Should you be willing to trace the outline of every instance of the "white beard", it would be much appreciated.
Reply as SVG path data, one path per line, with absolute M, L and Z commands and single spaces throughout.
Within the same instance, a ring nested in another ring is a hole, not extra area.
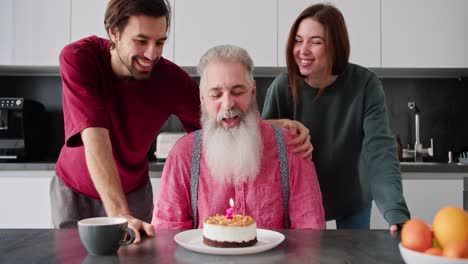
M 222 182 L 236 184 L 240 184 L 256 178 L 261 168 L 261 160 L 263 149 L 263 145 L 259 126 L 257 120 L 258 113 L 256 109 L 256 104 L 254 103 L 248 112 L 244 114 L 238 109 L 220 112 L 217 118 L 218 122 L 214 122 L 209 119 L 204 106 L 202 106 L 202 116 L 201 120 L 203 129 L 203 141 L 205 160 L 214 178 Z M 238 114 L 240 121 L 237 126 L 229 129 L 220 125 L 223 115 L 232 117 L 233 112 Z

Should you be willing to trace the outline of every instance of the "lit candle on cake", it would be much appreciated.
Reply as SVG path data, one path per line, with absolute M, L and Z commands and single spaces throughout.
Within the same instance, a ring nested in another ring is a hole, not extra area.
M 232 216 L 234 209 L 234 202 L 232 198 L 231 197 L 229 202 L 230 206 L 231 207 L 226 210 L 226 215 L 227 219 L 228 219 L 232 220 Z

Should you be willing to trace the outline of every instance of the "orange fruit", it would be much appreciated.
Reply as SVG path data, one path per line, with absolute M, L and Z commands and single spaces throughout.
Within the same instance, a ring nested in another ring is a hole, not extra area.
M 452 241 L 444 247 L 443 252 L 443 256 L 451 258 L 468 258 L 468 241 Z
M 433 247 L 432 234 L 430 229 L 427 223 L 422 220 L 418 219 L 411 219 L 404 224 L 401 233 L 401 242 L 403 247 L 417 251 L 422 252 L 426 251 L 428 249 Z
M 425 251 L 423 252 L 426 254 L 438 256 L 442 256 L 443 254 L 442 250 L 439 248 L 430 248 Z
M 443 208 L 438 211 L 434 217 L 432 226 L 434 235 L 440 247 L 443 249 L 452 241 L 468 241 L 468 213 L 462 208 L 453 206 L 449 206 Z

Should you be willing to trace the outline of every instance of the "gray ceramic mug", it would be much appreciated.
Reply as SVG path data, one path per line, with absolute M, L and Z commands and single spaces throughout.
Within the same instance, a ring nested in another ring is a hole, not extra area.
M 80 238 L 88 253 L 92 255 L 107 255 L 116 254 L 120 246 L 129 245 L 135 240 L 135 234 L 133 230 L 127 227 L 128 222 L 127 219 L 118 217 L 97 217 L 93 218 L 89 218 L 78 221 L 78 229 Z

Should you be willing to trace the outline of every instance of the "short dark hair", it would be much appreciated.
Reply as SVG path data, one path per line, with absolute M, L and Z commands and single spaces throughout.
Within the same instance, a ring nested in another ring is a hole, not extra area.
M 105 14 L 104 23 L 107 34 L 109 34 L 109 29 L 114 27 L 118 28 L 119 32 L 122 32 L 126 26 L 128 22 L 129 17 L 133 15 L 145 15 L 153 17 L 165 17 L 167 24 L 167 30 L 169 29 L 171 18 L 171 10 L 169 2 L 166 0 L 110 0 L 107 6 Z M 109 35 L 111 48 L 116 47 Z
M 348 64 L 350 51 L 350 47 L 348 34 L 344 18 L 341 12 L 335 7 L 329 4 L 317 4 L 310 6 L 301 12 L 292 25 L 290 30 L 286 48 L 286 60 L 289 76 L 290 86 L 294 102 L 297 102 L 298 91 L 298 87 L 299 78 L 303 78 L 295 61 L 293 52 L 297 31 L 300 24 L 305 18 L 311 18 L 319 23 L 324 27 L 325 35 L 325 48 L 329 64 L 328 66 L 332 75 L 338 75 L 342 73 Z M 320 87 L 318 88 L 322 89 L 325 87 Z

